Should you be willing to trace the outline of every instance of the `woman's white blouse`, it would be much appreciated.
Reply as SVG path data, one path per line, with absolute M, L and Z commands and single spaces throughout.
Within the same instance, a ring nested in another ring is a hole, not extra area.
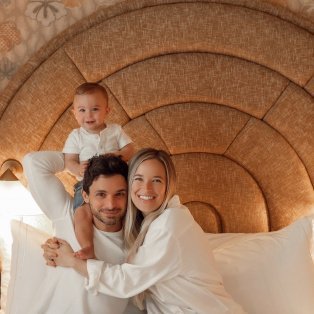
M 174 196 L 168 203 L 168 207 L 150 226 L 143 244 L 139 249 L 132 263 L 125 263 L 121 265 L 112 265 L 96 260 L 88 260 L 87 264 L 88 272 L 87 289 L 94 293 L 98 292 L 117 297 L 130 297 L 147 290 L 149 295 L 145 302 L 148 313 L 202 313 L 206 314 L 213 313 L 243 313 L 241 307 L 234 302 L 224 289 L 221 277 L 216 269 L 213 256 L 206 238 L 202 230 L 194 220 L 188 209 L 180 203 L 178 196 Z

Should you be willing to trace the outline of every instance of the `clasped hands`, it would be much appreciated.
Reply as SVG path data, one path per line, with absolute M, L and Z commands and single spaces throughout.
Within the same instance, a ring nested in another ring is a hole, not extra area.
M 54 267 L 59 266 L 68 267 L 72 267 L 75 258 L 75 254 L 73 250 L 69 244 L 65 241 L 61 239 L 55 237 L 47 240 L 41 247 L 44 251 L 43 256 L 46 261 L 46 265 Z

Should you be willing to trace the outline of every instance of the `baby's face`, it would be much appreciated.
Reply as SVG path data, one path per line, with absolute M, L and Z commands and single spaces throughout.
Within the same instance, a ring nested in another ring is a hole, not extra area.
M 106 99 L 102 93 L 98 91 L 94 93 L 81 95 L 75 95 L 73 103 L 73 112 L 78 124 L 82 127 L 87 131 L 91 133 L 98 133 L 105 128 L 105 120 L 109 112 L 108 104 Z

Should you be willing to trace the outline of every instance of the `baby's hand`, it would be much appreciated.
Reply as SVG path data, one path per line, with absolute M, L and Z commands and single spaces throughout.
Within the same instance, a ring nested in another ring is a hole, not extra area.
M 74 253 L 74 256 L 80 259 L 86 260 L 89 259 L 95 259 L 94 249 L 93 246 L 88 246 L 90 247 L 85 247 L 78 251 Z

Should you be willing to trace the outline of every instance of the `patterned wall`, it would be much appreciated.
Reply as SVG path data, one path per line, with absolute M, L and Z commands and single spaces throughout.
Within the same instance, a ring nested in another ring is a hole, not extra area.
M 94 12 L 101 6 L 108 6 L 119 2 L 123 0 L 22 0 L 0 0 L 0 92 L 6 86 L 13 75 L 30 57 L 33 53 L 37 51 L 47 42 L 59 33 L 84 17 Z M 302 13 L 314 20 L 314 0 L 263 0 L 284 6 L 293 11 Z

